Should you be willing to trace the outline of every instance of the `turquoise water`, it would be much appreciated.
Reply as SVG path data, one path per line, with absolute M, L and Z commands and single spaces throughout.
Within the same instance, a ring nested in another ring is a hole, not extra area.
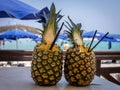
M 12 50 L 10 49 L 17 50 L 15 49 L 22 50 L 33 50 L 36 44 L 36 42 L 31 39 L 20 39 L 16 41 L 15 40 L 7 41 L 6 40 L 4 45 L 2 45 L 2 42 L 0 48 L 3 49 L 8 49 Z
M 1 41 L 0 48 L 1 49 L 10 49 L 11 51 L 11 49 L 15 50 L 13 49 L 17 50 L 15 49 L 22 50 L 33 50 L 37 43 L 34 41 L 30 39 L 20 39 L 17 41 L 12 40 L 10 41 L 5 41 L 5 46 L 4 44 L 3 46 Z M 93 50 L 108 50 L 108 42 L 100 42 L 100 44 Z M 120 42 L 112 42 L 112 48 L 109 50 L 120 50 Z M 60 39 L 56 41 L 56 45 L 57 43 L 61 48 L 62 50 L 63 48 L 62 42 L 67 42 L 71 48 L 72 44 L 68 41 L 65 41 Z M 85 45 L 91 41 L 84 41 Z M 93 47 L 97 42 L 96 40 L 93 44 Z
M 93 49 L 96 50 L 120 50 L 120 42 L 114 42 L 110 43 L 113 45 L 111 45 L 111 49 L 108 49 L 108 44 L 109 46 L 108 42 L 101 42 Z M 62 42 L 67 42 L 70 46 L 71 48 L 72 44 L 68 41 L 58 40 L 57 43 L 60 47 L 61 42 L 64 41 Z M 86 45 L 92 41 L 89 40 L 84 40 L 85 45 Z M 92 47 L 99 41 L 95 40 L 97 41 L 94 41 L 91 47 Z M 64 48 L 62 47 L 61 47 L 62 49 Z

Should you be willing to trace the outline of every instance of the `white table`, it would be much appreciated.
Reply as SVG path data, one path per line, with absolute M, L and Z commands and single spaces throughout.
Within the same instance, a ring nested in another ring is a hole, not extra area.
M 62 78 L 58 83 L 57 85 L 53 86 L 41 86 L 35 85 L 34 81 L 32 80 L 30 72 L 30 68 L 26 67 L 12 67 L 10 68 L 0 68 L 0 90 L 120 90 L 120 86 L 112 83 L 108 81 L 103 79 L 96 76 L 91 84 L 91 85 L 84 87 L 78 87 L 69 85 L 64 78 L 63 76 Z

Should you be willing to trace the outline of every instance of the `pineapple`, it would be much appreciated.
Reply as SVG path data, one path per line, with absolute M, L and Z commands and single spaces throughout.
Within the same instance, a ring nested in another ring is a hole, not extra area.
M 42 42 L 35 47 L 33 53 L 33 58 L 31 66 L 31 76 L 37 85 L 46 86 L 54 85 L 61 79 L 62 73 L 62 58 L 63 54 L 60 48 L 55 43 L 52 48 L 51 50 L 50 48 L 52 44 L 55 39 L 58 27 L 58 23 L 62 17 L 62 16 L 58 14 L 60 13 L 59 11 L 56 15 L 55 5 L 52 3 L 50 10 L 50 14 L 48 15 L 47 16 L 44 12 L 43 28 L 44 30 L 42 32 Z
M 95 55 L 93 51 L 89 52 L 88 51 L 88 47 L 85 46 L 83 42 L 82 34 L 83 30 L 80 30 L 82 26 L 80 22 L 80 24 L 75 24 L 68 16 L 68 18 L 70 22 L 70 23 L 66 21 L 67 25 L 64 25 L 70 30 L 68 30 L 65 32 L 69 35 L 68 36 L 73 43 L 74 44 L 73 47 L 69 48 L 66 53 L 66 55 L 64 67 L 64 72 L 66 80 L 70 83 L 69 84 L 77 86 L 85 86 L 89 85 L 94 78 L 96 68 L 95 67 Z

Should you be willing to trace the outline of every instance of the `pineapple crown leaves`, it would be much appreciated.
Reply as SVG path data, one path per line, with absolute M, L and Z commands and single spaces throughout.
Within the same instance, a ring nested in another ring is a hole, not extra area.
M 76 24 L 71 20 L 69 16 L 68 17 L 68 18 L 70 22 L 70 23 L 66 21 L 67 25 L 64 26 L 69 30 L 66 30 L 65 32 L 68 36 L 69 39 L 75 44 L 79 45 L 83 45 L 83 41 L 82 34 L 84 30 L 81 30 L 82 24 L 80 23 Z
M 47 42 L 51 44 L 54 40 L 56 36 L 58 29 L 58 24 L 60 20 L 61 20 L 63 16 L 61 15 L 60 14 L 61 10 L 56 13 L 56 9 L 54 4 L 53 2 L 50 8 L 50 13 L 46 14 L 44 11 L 44 20 L 42 21 L 41 22 L 43 26 L 43 29 L 45 29 L 41 31 L 42 35 L 42 42 Z M 51 38 L 48 38 L 49 37 Z
M 44 15 L 43 18 L 44 16 L 43 20 L 39 21 L 41 24 L 42 22 L 43 28 L 47 28 L 49 24 L 51 24 L 55 23 L 56 25 L 55 24 L 57 30 L 57 26 L 60 20 L 62 19 L 63 15 L 60 15 L 61 10 L 56 13 L 55 14 L 56 10 L 54 3 L 53 2 L 50 9 L 50 13 L 47 13 L 47 15 L 44 11 L 43 14 Z

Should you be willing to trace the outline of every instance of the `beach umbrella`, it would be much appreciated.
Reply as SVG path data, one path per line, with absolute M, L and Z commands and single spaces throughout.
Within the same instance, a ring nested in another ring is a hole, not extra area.
M 58 39 L 67 40 L 68 38 L 67 34 L 63 34 L 65 33 L 61 34 L 58 36 Z
M 15 30 L 9 30 L 4 32 L 0 34 L 0 39 L 10 39 L 15 40 L 21 38 L 30 38 L 34 39 L 38 37 L 38 36 L 33 33 L 26 31 L 17 29 Z
M 120 42 L 120 37 L 119 36 L 109 35 L 109 36 L 103 39 L 102 41 L 108 42 L 108 49 L 111 49 L 112 47 L 112 42 Z M 100 40 L 100 38 L 97 39 Z
M 88 32 L 83 32 L 82 36 L 85 38 L 92 38 L 95 32 L 96 31 L 90 31 Z M 98 38 L 100 38 L 104 36 L 104 33 L 98 32 L 97 32 L 95 37 Z
M 104 37 L 105 34 L 101 32 L 96 32 L 96 34 L 95 37 L 97 40 L 101 40 L 103 38 L 103 40 L 102 41 L 105 41 L 108 42 L 108 49 L 111 49 L 113 40 L 115 42 L 116 41 L 115 38 L 112 37 L 111 35 L 107 35 L 106 37 Z M 93 38 L 94 34 L 95 34 L 95 31 L 89 31 L 89 32 L 86 32 L 81 35 L 85 38 Z M 104 37 L 104 38 L 103 37 Z
M 46 7 L 41 10 L 39 10 L 33 7 L 18 0 L 0 0 L 0 18 L 5 18 L 10 17 L 20 19 L 28 19 L 26 20 L 31 19 L 42 19 L 43 13 L 43 12 L 48 13 L 49 11 L 47 7 Z M 38 14 L 39 11 L 39 17 L 37 16 L 36 18 L 36 12 Z
M 34 40 L 35 39 L 39 37 L 33 33 L 27 31 L 21 30 L 15 29 L 17 30 L 9 30 L 4 32 L 0 34 L 0 40 L 8 39 L 15 40 L 17 41 L 18 39 L 23 38 L 30 38 Z M 18 47 L 17 43 L 16 42 L 16 47 Z

